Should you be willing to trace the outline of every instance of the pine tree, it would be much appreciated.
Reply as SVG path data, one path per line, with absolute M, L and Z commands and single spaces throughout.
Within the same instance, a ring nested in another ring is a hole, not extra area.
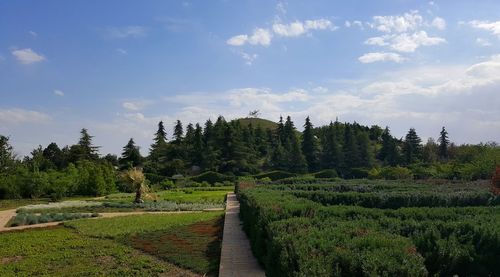
M 288 171 L 296 173 L 306 173 L 307 171 L 307 162 L 301 150 L 300 144 L 298 139 L 296 135 L 293 135 L 289 140 L 289 150 L 287 154 L 288 170 Z
M 44 149 L 42 154 L 45 159 L 49 161 L 50 164 L 54 167 L 58 169 L 62 169 L 64 166 L 64 158 L 61 150 L 56 143 L 52 142 Z
M 335 169 L 339 171 L 342 159 L 342 154 L 336 135 L 336 131 L 333 123 L 329 123 L 331 124 L 326 128 L 326 131 L 322 140 L 322 146 L 323 144 L 322 150 L 321 159 L 322 169 Z
M 4 136 L 0 134 L 0 173 L 6 172 L 7 171 L 13 167 L 15 159 L 15 156 L 13 152 L 13 148 L 10 144 L 9 141 L 9 137 Z
M 313 133 L 313 126 L 310 120 L 309 115 L 306 119 L 304 126 L 304 130 L 302 133 L 302 144 L 301 146 L 302 152 L 306 160 L 309 172 L 313 172 L 317 171 L 319 166 L 318 161 L 318 152 L 319 154 L 318 146 L 315 135 Z
M 99 147 L 93 145 L 92 142 L 93 136 L 89 135 L 87 129 L 83 128 L 80 133 L 81 135 L 78 144 L 70 146 L 70 162 L 75 163 L 82 160 L 97 160 L 99 156 L 98 151 Z
M 381 136 L 382 140 L 382 146 L 378 155 L 378 159 L 382 161 L 385 165 L 396 166 L 398 163 L 399 159 L 399 155 L 396 142 L 395 140 L 390 133 L 390 131 L 388 127 L 386 127 L 383 132 Z
M 359 164 L 360 167 L 369 168 L 371 168 L 373 163 L 373 159 L 374 159 L 370 141 L 369 136 L 369 135 L 365 130 L 364 132 L 360 132 L 357 137 L 358 146 L 359 150 L 359 155 L 360 159 Z
M 360 162 L 359 150 L 358 147 L 352 126 L 349 124 L 345 124 L 344 133 L 344 139 L 343 152 L 344 162 L 343 167 L 346 172 L 350 172 L 351 169 L 359 166 Z
M 158 129 L 155 134 L 154 138 L 154 142 L 151 146 L 150 148 L 149 159 L 151 162 L 156 163 L 160 162 L 165 157 L 161 157 L 165 154 L 167 143 L 167 134 L 164 127 L 163 121 L 158 122 Z
M 142 165 L 142 157 L 139 150 L 139 147 L 135 145 L 133 138 L 131 138 L 128 142 L 123 148 L 122 154 L 120 159 L 119 160 L 120 168 L 123 169 L 128 169 Z
M 448 133 L 445 129 L 445 127 L 442 127 L 442 129 L 440 133 L 440 136 L 438 140 L 439 144 L 439 150 L 438 152 L 439 156 L 442 160 L 446 160 L 448 157 L 448 147 L 450 142 L 448 138 Z
M 182 124 L 180 120 L 177 120 L 174 128 L 174 132 L 173 135 L 174 139 L 173 143 L 176 144 L 181 144 L 183 139 L 183 128 Z
M 203 162 L 203 154 L 204 150 L 203 137 L 203 131 L 200 125 L 197 123 L 194 130 L 193 137 L 193 144 L 190 157 L 191 157 L 190 163 L 193 165 L 198 166 L 202 166 Z
M 417 134 L 414 128 L 410 128 L 410 129 L 405 138 L 403 150 L 404 155 L 406 164 L 411 164 L 417 162 L 421 159 L 422 155 L 422 146 L 421 144 L 422 142 L 420 138 Z

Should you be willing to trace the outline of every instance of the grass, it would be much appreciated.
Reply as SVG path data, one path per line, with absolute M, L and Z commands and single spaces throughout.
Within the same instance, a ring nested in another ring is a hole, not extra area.
M 158 231 L 138 234 L 127 238 L 128 244 L 135 248 L 154 255 L 158 257 L 181 267 L 190 269 L 198 273 L 210 276 L 217 276 L 219 267 L 223 225 L 223 216 L 221 215 L 212 219 L 174 228 L 168 231 Z
M 5 200 L 0 200 L 0 211 L 5 210 L 14 209 L 23 206 L 37 204 L 45 204 L 49 203 L 49 199 L 3 199 Z
M 131 248 L 111 240 L 86 237 L 81 236 L 69 229 L 60 227 L 47 229 L 5 233 L 0 236 L 0 276 L 124 276 L 157 276 L 164 275 L 169 276 L 176 275 L 177 268 Z
M 105 238 L 119 238 L 128 235 L 161 230 L 167 230 L 175 227 L 212 219 L 222 215 L 224 212 L 198 212 L 194 213 L 172 214 L 154 214 L 125 216 L 103 219 L 83 219 L 64 223 L 65 226 L 75 229 L 79 233 L 86 236 Z
M 234 187 L 223 187 L 228 189 L 220 190 L 205 190 L 189 188 L 181 189 L 168 190 L 154 193 L 158 198 L 159 201 L 165 200 L 166 201 L 171 201 L 179 203 L 223 203 L 228 192 L 234 191 Z M 135 194 L 133 193 L 120 193 L 108 195 L 106 198 L 107 201 L 133 201 Z

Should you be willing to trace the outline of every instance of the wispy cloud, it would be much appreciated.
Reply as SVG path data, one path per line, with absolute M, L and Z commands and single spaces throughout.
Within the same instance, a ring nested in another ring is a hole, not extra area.
M 104 29 L 104 35 L 108 38 L 115 39 L 134 38 L 138 38 L 143 37 L 147 35 L 147 28 L 146 28 L 142 26 L 127 26 L 125 27 L 108 27 Z
M 12 108 L 8 109 L 0 109 L 0 123 L 8 125 L 14 125 L 24 123 L 45 123 L 50 121 L 51 117 L 47 114 L 41 112 L 30 110 L 23 109 L 19 108 Z
M 62 97 L 65 95 L 63 91 L 58 89 L 57 89 L 53 91 L 54 95 Z
M 44 61 L 46 60 L 45 56 L 42 55 L 37 53 L 30 48 L 26 48 L 24 49 L 20 49 L 14 50 L 11 52 L 12 54 L 20 63 L 25 64 L 31 64 Z
M 329 30 L 333 31 L 339 28 L 329 20 L 325 19 L 317 19 L 315 20 L 296 21 L 288 23 L 275 22 L 271 27 L 271 29 L 260 28 L 256 28 L 251 35 L 243 34 L 234 36 L 228 39 L 226 43 L 233 46 L 242 46 L 246 44 L 268 46 L 270 45 L 273 37 L 298 37 L 309 33 L 315 30 Z
M 500 21 L 496 21 L 494 22 L 478 20 L 474 20 L 469 22 L 469 25 L 473 27 L 474 28 L 485 30 L 490 32 L 500 38 Z
M 389 61 L 399 63 L 403 62 L 405 59 L 400 54 L 388 52 L 370 52 L 372 53 L 367 53 L 358 58 L 358 59 L 361 63 L 365 63 L 384 62 Z

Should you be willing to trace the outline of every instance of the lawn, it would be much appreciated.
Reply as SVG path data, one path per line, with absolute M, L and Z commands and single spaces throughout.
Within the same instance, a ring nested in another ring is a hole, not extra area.
M 162 262 L 155 258 L 127 246 L 111 240 L 81 236 L 71 229 L 60 227 L 46 229 L 0 234 L 0 276 L 132 276 L 174 276 L 179 270 L 175 266 Z
M 220 190 L 216 190 L 200 188 L 189 188 L 168 190 L 157 192 L 151 194 L 156 196 L 158 201 L 173 201 L 179 203 L 223 203 L 228 192 L 234 191 L 234 187 L 221 187 Z M 106 201 L 133 201 L 135 194 L 133 193 L 118 193 L 106 196 Z
M 147 232 L 157 231 L 161 230 L 163 231 L 171 229 L 175 227 L 213 219 L 221 216 L 224 212 L 195 212 L 193 213 L 169 214 L 153 214 L 124 216 L 112 218 L 94 219 L 85 219 L 68 222 L 65 222 L 64 225 L 70 228 L 75 229 L 78 233 L 86 236 L 104 238 L 110 238 L 117 239 L 124 236 Z
M 197 212 L 177 214 L 153 214 L 94 219 L 82 219 L 64 223 L 64 226 L 34 230 L 4 233 L 0 235 L 0 276 L 26 276 L 35 275 L 56 276 L 187 276 L 196 275 L 195 272 L 212 276 L 217 274 L 219 259 L 223 212 Z M 180 247 L 176 243 L 182 240 L 187 247 Z M 159 251 L 151 251 L 148 245 L 157 247 Z M 188 271 L 180 268 L 175 265 L 192 270 Z

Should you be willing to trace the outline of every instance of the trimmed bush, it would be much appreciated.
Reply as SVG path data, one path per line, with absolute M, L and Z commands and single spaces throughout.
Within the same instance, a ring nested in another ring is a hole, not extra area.
M 211 171 L 207 171 L 199 175 L 191 177 L 190 180 L 200 183 L 206 182 L 210 184 L 210 185 L 214 185 L 216 183 L 233 182 L 235 181 L 235 177 L 231 176 L 229 176 L 219 173 Z
M 338 174 L 336 170 L 334 169 L 326 169 L 313 174 L 314 177 L 317 178 L 337 178 L 338 176 Z
M 256 175 L 254 177 L 259 180 L 261 179 L 268 178 L 272 180 L 273 181 L 279 180 L 287 178 L 296 177 L 297 175 L 297 174 L 284 171 L 272 171 L 270 172 L 264 173 Z

